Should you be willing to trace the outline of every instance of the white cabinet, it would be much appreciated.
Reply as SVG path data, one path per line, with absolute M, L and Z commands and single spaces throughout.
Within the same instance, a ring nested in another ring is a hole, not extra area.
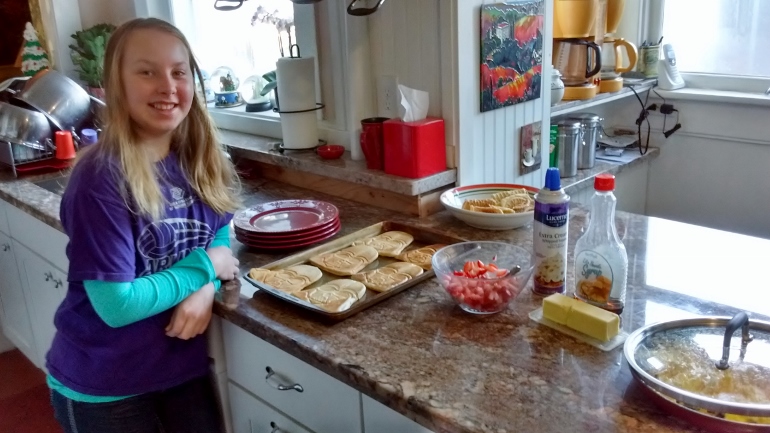
M 362 395 L 362 404 L 364 427 L 365 433 L 390 433 L 394 432 L 403 433 L 432 433 L 431 431 L 420 425 L 408 418 L 384 405 L 365 395 Z
M 56 331 L 53 322 L 54 315 L 66 293 L 67 287 L 66 273 L 58 269 L 28 249 L 15 242 L 14 246 L 16 250 L 16 262 L 25 288 L 27 303 L 27 310 L 29 314 L 35 341 L 38 367 L 44 368 L 45 362 L 45 356 L 49 349 Z
M 15 256 L 15 245 L 7 235 L 0 233 L 0 298 L 2 302 L 3 312 L 2 317 L 3 332 L 8 339 L 26 356 L 34 363 L 38 363 L 38 358 L 24 292 L 19 273 Z
M 0 200 L 0 229 L 7 230 L 8 237 L 0 232 L 0 294 L 2 298 L 4 314 L 3 325 L 5 335 L 36 365 L 42 369 L 45 362 L 45 355 L 49 348 L 55 332 L 53 317 L 66 292 L 67 280 L 65 270 L 69 267 L 65 251 L 67 237 L 62 233 L 25 212 Z
M 223 334 L 227 365 L 228 378 L 284 414 L 317 433 L 352 433 L 361 431 L 360 393 L 339 381 L 229 322 L 223 322 Z M 239 413 L 235 403 L 230 401 L 233 420 L 242 418 L 245 414 Z
M 231 381 L 228 385 L 232 414 L 233 433 L 311 433 L 310 431 L 300 426 L 293 421 L 267 405 Z

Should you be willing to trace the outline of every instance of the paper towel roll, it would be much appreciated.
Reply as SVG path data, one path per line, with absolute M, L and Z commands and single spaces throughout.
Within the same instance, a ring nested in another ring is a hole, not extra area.
M 314 58 L 309 57 L 305 58 L 282 58 L 277 61 L 277 76 L 279 105 L 280 111 L 295 111 L 312 109 L 316 107 L 315 76 L 315 67 Z
M 281 114 L 281 125 L 283 140 L 284 149 L 308 149 L 318 146 L 318 135 L 316 111 L 311 111 L 303 113 Z M 284 103 L 280 102 L 282 109 Z

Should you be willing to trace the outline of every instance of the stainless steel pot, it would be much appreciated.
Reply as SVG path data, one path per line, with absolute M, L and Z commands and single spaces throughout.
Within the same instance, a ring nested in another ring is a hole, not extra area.
M 744 312 L 732 317 L 706 317 L 663 322 L 643 327 L 630 335 L 624 344 L 624 355 L 633 375 L 655 402 L 668 411 L 710 431 L 722 433 L 737 432 L 770 432 L 770 345 L 770 322 L 750 320 Z M 742 330 L 741 337 L 731 338 L 737 329 Z
M 78 130 L 81 126 L 90 116 L 91 99 L 87 92 L 75 82 L 64 75 L 54 70 L 49 70 L 46 72 L 37 74 L 29 81 L 23 90 L 18 93 L 15 97 L 33 107 L 47 116 L 50 121 L 58 128 L 62 130 Z
M 21 145 L 39 150 L 44 150 L 48 149 L 47 143 L 50 143 L 52 138 L 52 131 L 48 120 L 44 115 L 39 112 L 15 106 L 5 102 L 0 102 L 0 140 L 9 142 L 17 145 Z
M 576 113 L 568 116 L 569 119 L 580 121 L 583 134 L 583 139 L 579 145 L 578 152 L 578 169 L 590 169 L 594 167 L 595 163 L 595 154 L 597 145 L 597 141 L 600 136 L 602 118 L 596 114 L 588 113 Z

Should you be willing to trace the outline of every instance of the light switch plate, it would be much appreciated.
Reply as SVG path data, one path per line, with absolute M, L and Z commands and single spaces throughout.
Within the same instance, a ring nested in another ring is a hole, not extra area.
M 391 75 L 381 75 L 378 81 L 378 92 L 377 96 L 378 110 L 378 116 L 392 118 L 398 117 L 399 113 L 398 80 L 397 76 Z

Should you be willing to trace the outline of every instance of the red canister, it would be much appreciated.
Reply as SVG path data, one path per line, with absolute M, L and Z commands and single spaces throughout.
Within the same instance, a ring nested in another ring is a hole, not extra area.
M 384 142 L 384 171 L 388 174 L 411 178 L 421 178 L 446 170 L 446 154 L 444 120 L 440 118 L 427 118 L 423 120 L 412 122 L 404 122 L 399 119 L 391 119 L 383 122 Z

